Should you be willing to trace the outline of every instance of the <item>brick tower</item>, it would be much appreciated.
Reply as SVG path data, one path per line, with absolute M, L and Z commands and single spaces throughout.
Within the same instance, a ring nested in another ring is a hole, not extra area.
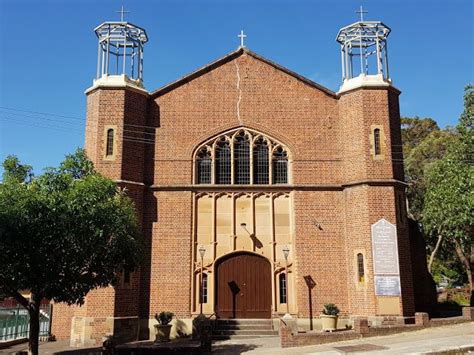
M 405 192 L 399 106 L 398 98 L 400 91 L 393 86 L 389 75 L 387 49 L 387 38 L 391 29 L 380 21 L 364 21 L 361 15 L 361 20 L 343 28 L 339 32 L 336 39 L 341 45 L 342 71 L 343 83 L 338 93 L 339 99 L 339 111 L 343 135 L 350 138 L 351 144 L 345 144 L 343 153 L 345 180 L 350 183 L 344 190 L 345 207 L 346 249 L 349 275 L 355 275 L 356 279 L 348 283 L 349 312 L 354 315 L 413 315 L 414 306 L 408 226 L 405 203 Z M 394 229 L 395 242 L 392 249 L 395 253 L 394 264 L 391 270 L 377 267 L 385 262 L 382 254 L 388 250 L 387 243 L 379 251 L 374 243 L 374 224 L 383 219 L 389 222 L 388 226 Z M 367 270 L 366 274 L 358 272 L 358 268 Z
M 94 29 L 98 39 L 98 52 L 97 75 L 92 86 L 86 90 L 87 102 L 87 116 L 85 142 L 85 148 L 88 156 L 93 162 L 97 170 L 104 175 L 116 181 L 120 187 L 126 189 L 128 194 L 134 201 L 141 225 L 143 212 L 144 166 L 146 144 L 141 133 L 146 124 L 148 92 L 143 88 L 143 46 L 148 40 L 145 30 L 126 21 L 120 21 L 103 23 Z M 140 286 L 140 271 L 123 274 L 118 285 L 93 291 L 88 294 L 85 303 L 82 307 L 67 308 L 72 319 L 65 320 L 64 329 L 70 329 L 71 345 L 79 345 L 83 346 L 100 344 L 104 335 L 109 334 L 122 341 L 135 340 L 138 333 L 138 301 Z M 57 320 L 55 326 L 55 333 L 62 337 L 61 322 Z M 62 317 L 61 309 L 63 305 L 57 305 L 58 316 Z

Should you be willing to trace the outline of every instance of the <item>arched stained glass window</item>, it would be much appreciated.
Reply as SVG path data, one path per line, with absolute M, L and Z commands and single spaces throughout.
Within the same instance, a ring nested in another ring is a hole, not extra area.
M 216 169 L 215 176 L 215 180 L 216 184 L 231 184 L 231 150 L 229 142 L 223 138 L 216 144 L 215 153 L 216 158 L 215 159 Z
M 114 130 L 110 128 L 110 129 L 107 130 L 106 139 L 106 157 L 113 156 L 114 150 Z
M 288 159 L 286 151 L 281 147 L 277 147 L 273 153 L 273 184 L 284 184 L 288 183 Z
M 196 163 L 197 175 L 197 180 L 198 184 L 211 184 L 212 166 L 211 152 L 207 148 L 201 149 L 197 155 Z
M 376 128 L 375 130 L 374 128 L 374 151 L 375 155 L 380 155 L 381 153 L 380 136 L 380 129 Z
M 243 132 L 239 132 L 234 139 L 234 184 L 250 184 L 250 144 L 248 136 Z
M 262 137 L 258 137 L 255 142 L 253 149 L 253 172 L 254 176 L 253 183 L 256 184 L 269 184 L 269 159 L 268 146 L 267 141 Z
M 289 161 L 288 153 L 282 144 L 262 134 L 249 129 L 238 128 L 225 133 L 206 142 L 198 148 L 195 157 L 195 165 L 196 169 L 195 184 L 239 184 L 243 185 L 288 184 Z

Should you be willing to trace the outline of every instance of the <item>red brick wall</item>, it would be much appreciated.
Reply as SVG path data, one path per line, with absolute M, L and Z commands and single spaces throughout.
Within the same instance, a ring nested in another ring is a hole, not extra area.
M 100 171 L 111 178 L 136 182 L 143 185 L 123 184 L 136 202 L 142 224 L 145 246 L 144 265 L 134 276 L 134 292 L 121 291 L 117 298 L 105 291 L 98 291 L 88 296 L 87 314 L 113 314 L 127 316 L 138 311 L 143 319 L 163 310 L 173 311 L 181 317 L 190 317 L 190 303 L 192 232 L 192 154 L 197 145 L 212 136 L 232 128 L 244 126 L 260 131 L 281 141 L 289 148 L 292 164 L 296 254 L 295 267 L 298 313 L 303 316 L 309 316 L 308 289 L 302 277 L 310 274 L 316 282 L 313 297 L 313 312 L 318 313 L 325 302 L 336 302 L 344 313 L 372 314 L 376 312 L 373 282 L 370 226 L 382 217 L 398 226 L 400 258 L 403 264 L 410 259 L 406 226 L 397 222 L 395 188 L 393 183 L 350 185 L 359 181 L 402 179 L 403 175 L 399 151 L 401 146 L 399 123 L 398 92 L 389 88 L 353 90 L 337 97 L 316 88 L 248 54 L 243 54 L 169 91 L 149 97 L 131 90 L 119 89 L 100 89 L 88 94 L 88 117 L 86 137 L 86 150 Z M 113 161 L 104 160 L 104 126 L 110 124 L 117 125 L 119 132 L 116 157 Z M 365 249 L 367 279 L 366 290 L 355 288 L 354 251 Z M 381 125 L 384 136 L 382 143 L 384 160 L 374 160 L 371 154 L 371 125 Z M 405 313 L 412 312 L 411 271 L 409 266 L 401 266 Z M 157 127 L 155 136 L 129 131 L 154 132 L 139 126 Z M 103 302 L 114 306 L 107 305 L 98 313 L 94 309 Z M 314 222 L 320 223 L 322 229 L 317 228 Z

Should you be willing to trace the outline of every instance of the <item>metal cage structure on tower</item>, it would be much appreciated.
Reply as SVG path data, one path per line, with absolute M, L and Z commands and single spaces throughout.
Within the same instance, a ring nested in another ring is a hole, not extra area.
M 345 81 L 360 75 L 366 76 L 371 75 L 376 75 L 386 81 L 390 80 L 388 65 L 387 38 L 391 30 L 388 26 L 378 21 L 358 21 L 339 30 L 335 41 L 341 44 L 342 79 Z
M 98 38 L 98 51 L 97 74 L 97 79 L 105 76 L 114 75 L 124 75 L 135 82 L 137 85 L 142 86 L 143 80 L 143 54 L 144 44 L 149 40 L 145 30 L 128 22 L 121 21 L 115 22 L 105 22 L 98 26 L 94 30 Z

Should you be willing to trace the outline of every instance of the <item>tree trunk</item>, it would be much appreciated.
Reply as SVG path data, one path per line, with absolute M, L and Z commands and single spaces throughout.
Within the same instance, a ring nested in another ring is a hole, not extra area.
M 455 238 L 453 238 L 455 246 L 455 250 L 458 257 L 461 262 L 465 268 L 465 270 L 467 274 L 470 290 L 471 297 L 472 299 L 473 287 L 473 278 L 471 266 L 470 262 L 464 253 L 462 249 L 462 247 L 458 240 Z
M 30 303 L 28 309 L 29 314 L 30 318 L 29 337 L 29 354 L 34 355 L 38 355 L 39 339 L 39 314 L 41 299 L 37 294 L 32 293 Z
M 435 247 L 432 252 L 429 259 L 428 268 L 428 270 L 431 274 L 432 268 L 432 264 L 441 244 L 443 237 L 443 235 L 439 233 L 438 238 Z
M 474 269 L 474 240 L 471 239 L 471 253 L 470 257 L 471 267 L 471 276 Z M 471 289 L 470 300 L 470 306 L 473 307 L 474 307 L 474 291 L 472 290 Z M 471 237 L 472 239 L 472 236 Z

